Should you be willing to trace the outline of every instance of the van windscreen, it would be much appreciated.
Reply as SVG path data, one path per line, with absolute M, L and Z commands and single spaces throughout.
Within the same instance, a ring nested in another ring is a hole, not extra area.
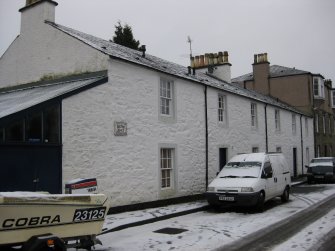
M 247 161 L 245 162 L 230 162 L 225 166 L 223 167 L 226 168 L 242 168 L 257 167 L 261 167 L 262 163 L 260 162 L 255 162 L 251 161 L 247 162 Z

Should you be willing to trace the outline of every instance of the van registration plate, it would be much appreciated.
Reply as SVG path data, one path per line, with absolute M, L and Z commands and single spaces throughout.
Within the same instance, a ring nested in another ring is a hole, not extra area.
M 230 196 L 219 196 L 219 200 L 222 201 L 233 201 L 236 199 L 234 197 Z

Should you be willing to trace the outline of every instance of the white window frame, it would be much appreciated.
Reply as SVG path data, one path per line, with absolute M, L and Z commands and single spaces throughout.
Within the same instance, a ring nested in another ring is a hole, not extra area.
M 313 95 L 314 97 L 318 97 L 320 92 L 319 91 L 319 86 L 318 79 L 317 77 L 313 77 Z
M 251 124 L 252 128 L 257 128 L 258 124 L 257 107 L 257 103 L 254 103 L 252 102 L 250 107 L 251 111 L 250 109 L 251 115 Z
M 292 114 L 292 134 L 295 135 L 296 133 L 296 115 L 294 114 Z
M 319 115 L 317 114 L 315 114 L 315 129 L 316 133 L 319 133 Z
M 331 104 L 332 108 L 335 108 L 335 90 L 331 90 Z
M 280 111 L 279 109 L 275 109 L 275 129 L 278 133 L 279 132 L 281 128 L 280 127 Z
M 306 163 L 309 164 L 310 160 L 310 158 L 309 147 L 306 147 Z
M 324 99 L 325 97 L 325 88 L 323 79 L 320 77 L 314 76 L 313 79 L 313 92 L 314 98 L 319 98 Z
M 162 78 L 160 80 L 160 92 L 159 90 L 160 96 L 160 108 L 159 106 L 161 116 L 169 117 L 173 117 L 174 115 L 174 81 L 168 79 Z
M 259 151 L 259 147 L 255 146 L 256 147 L 252 147 L 252 153 L 258 153 Z
M 161 174 L 160 185 L 162 190 L 169 189 L 174 189 L 175 171 L 174 163 L 175 149 L 173 148 L 160 148 L 160 176 Z

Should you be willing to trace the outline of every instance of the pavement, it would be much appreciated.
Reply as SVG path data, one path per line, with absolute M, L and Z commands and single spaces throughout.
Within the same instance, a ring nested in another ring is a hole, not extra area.
M 205 210 L 209 208 L 209 206 L 206 200 L 197 200 L 191 202 L 175 204 L 168 205 L 162 207 L 150 208 L 134 211 L 130 211 L 112 214 L 107 215 L 104 224 L 102 231 L 102 234 L 117 231 L 128 228 L 138 226 L 155 222 L 196 212 Z M 306 177 L 300 177 L 292 179 L 291 186 L 296 186 L 307 182 Z

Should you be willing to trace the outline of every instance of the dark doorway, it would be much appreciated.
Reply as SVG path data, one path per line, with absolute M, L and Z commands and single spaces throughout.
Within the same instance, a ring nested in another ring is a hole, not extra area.
M 294 177 L 297 177 L 297 148 L 293 148 L 293 173 Z
M 46 191 L 52 193 L 62 193 L 61 180 L 62 175 L 61 170 L 61 146 L 13 146 L 7 145 L 5 146 L 0 146 L 0 164 L 1 168 L 0 183 L 0 191 Z
M 227 161 L 227 148 L 220 148 L 219 151 L 219 170 L 223 170 L 221 169 L 226 165 Z

